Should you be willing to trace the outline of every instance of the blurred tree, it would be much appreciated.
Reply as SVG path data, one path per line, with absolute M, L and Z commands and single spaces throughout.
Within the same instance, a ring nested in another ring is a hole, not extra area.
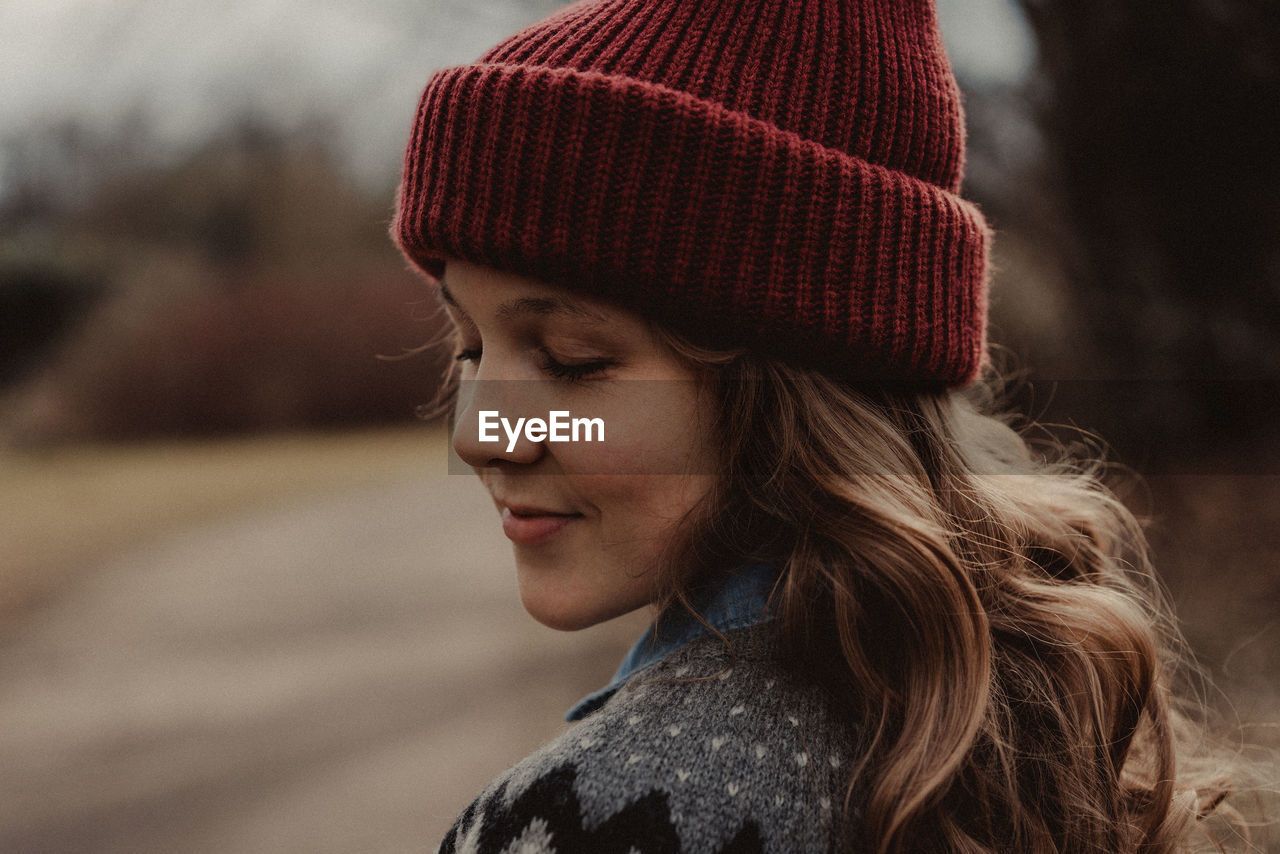
M 259 266 L 300 270 L 361 266 L 373 259 L 384 262 L 391 252 L 386 234 L 389 201 L 369 198 L 355 187 L 324 142 L 333 135 L 320 123 L 288 134 L 274 129 L 251 117 L 242 117 L 180 162 L 137 170 L 102 182 L 77 214 L 81 230 L 109 234 L 135 244 L 157 244 L 198 248 L 209 262 L 230 267 Z
M 173 162 L 141 155 L 132 145 L 148 142 L 144 133 L 104 141 L 70 129 L 44 169 L 31 169 L 0 223 L 0 306 L 13 329 L 1 328 L 0 379 L 22 380 L 0 400 L 0 437 L 30 444 L 92 438 L 124 439 L 412 420 L 415 406 L 433 398 L 444 368 L 435 349 L 412 361 L 381 360 L 441 339 L 443 317 L 431 311 L 428 290 L 407 268 L 387 234 L 392 200 L 365 194 L 339 166 L 323 123 L 285 134 L 247 117 Z M 44 346 L 72 309 L 72 283 L 100 281 L 103 297 L 58 347 Z M 63 155 L 78 155 L 85 183 L 73 201 L 58 193 Z
M 99 294 L 102 283 L 86 280 L 55 268 L 34 266 L 23 268 L 0 268 L 0 389 L 17 381 L 31 371 L 73 324 L 82 317 Z
M 1200 382 L 1159 384 L 1154 410 L 1141 415 L 1150 441 L 1196 426 L 1207 435 L 1274 430 L 1276 382 L 1280 379 L 1280 40 L 1280 2 L 1258 0 L 1020 0 L 1039 42 L 1038 111 L 1062 207 L 1061 231 L 1056 235 L 1105 375 L 1119 374 L 1151 381 L 1196 378 Z M 1185 421 L 1169 418 L 1171 405 Z

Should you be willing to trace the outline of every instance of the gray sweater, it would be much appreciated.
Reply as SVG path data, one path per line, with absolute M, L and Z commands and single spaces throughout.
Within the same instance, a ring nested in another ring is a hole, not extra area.
M 847 726 L 840 726 L 820 693 L 786 670 L 772 650 L 767 622 L 728 632 L 732 655 L 720 639 L 706 634 L 637 671 L 581 722 L 494 780 L 459 818 L 438 849 L 443 854 L 609 854 L 771 852 L 826 852 L 839 850 L 840 815 L 849 773 L 850 739 Z

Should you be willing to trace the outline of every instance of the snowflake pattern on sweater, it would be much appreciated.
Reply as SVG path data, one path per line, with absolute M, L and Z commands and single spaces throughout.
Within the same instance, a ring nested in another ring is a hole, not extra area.
M 667 854 L 788 854 L 839 851 L 840 811 L 845 789 L 850 736 L 816 690 L 786 671 L 771 651 L 767 626 L 756 626 L 727 634 L 732 653 L 719 638 L 705 637 L 636 673 L 598 710 L 493 781 L 459 817 L 439 848 L 439 854 Z

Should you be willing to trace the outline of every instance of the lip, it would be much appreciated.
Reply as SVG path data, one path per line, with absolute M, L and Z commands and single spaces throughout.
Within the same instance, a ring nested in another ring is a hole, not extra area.
M 543 543 L 551 539 L 571 523 L 583 516 L 578 513 L 558 513 L 539 508 L 504 505 L 501 508 L 501 519 L 504 534 L 516 544 L 529 546 Z

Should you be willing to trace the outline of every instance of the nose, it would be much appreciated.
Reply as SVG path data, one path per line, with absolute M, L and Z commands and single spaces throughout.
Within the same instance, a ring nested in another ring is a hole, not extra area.
M 474 468 L 494 467 L 506 464 L 529 465 L 538 461 L 546 451 L 543 443 L 531 441 L 523 430 L 530 417 L 546 417 L 534 412 L 533 382 L 518 380 L 468 380 L 460 384 L 452 437 L 453 448 L 461 459 Z

